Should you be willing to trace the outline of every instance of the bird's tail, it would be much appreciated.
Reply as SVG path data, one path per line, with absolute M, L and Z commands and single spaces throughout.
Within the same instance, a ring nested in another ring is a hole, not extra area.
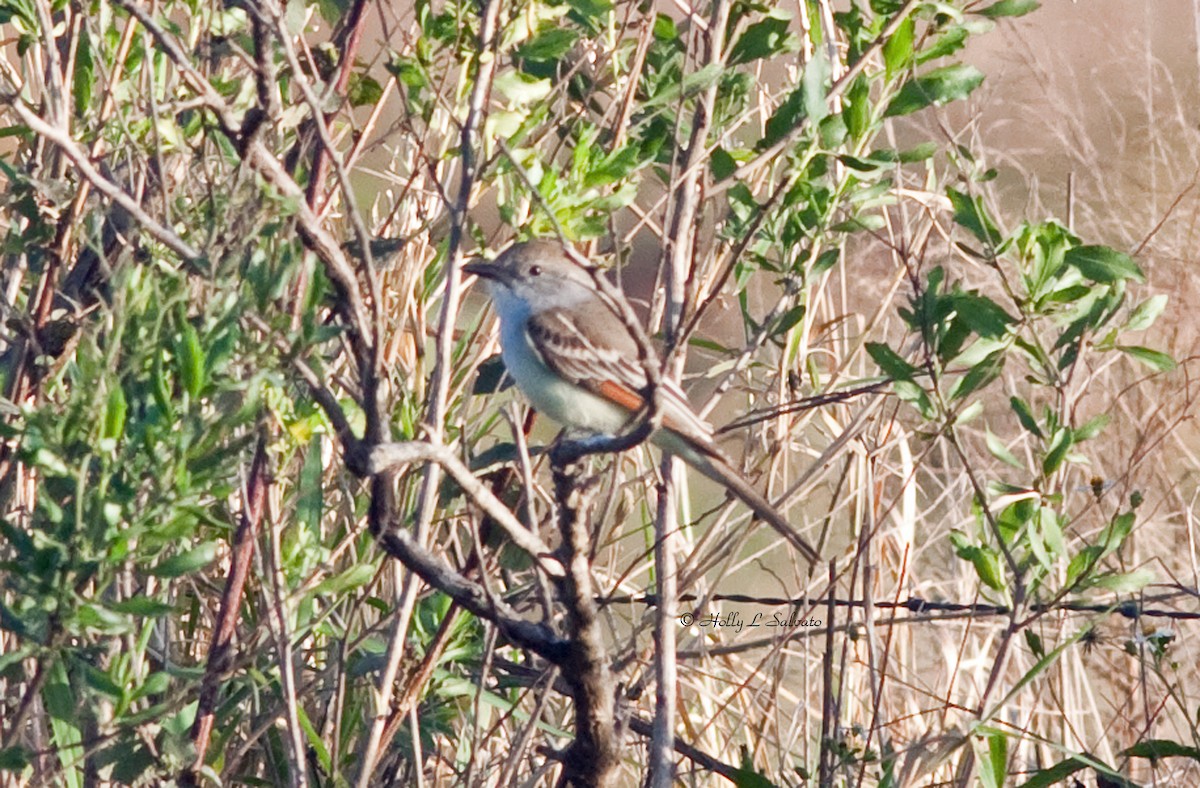
M 783 515 L 719 454 L 694 445 L 683 437 L 662 430 L 663 435 L 656 442 L 735 495 L 760 519 L 769 525 L 799 551 L 813 565 L 822 563 L 823 559 L 813 546 L 799 534 Z

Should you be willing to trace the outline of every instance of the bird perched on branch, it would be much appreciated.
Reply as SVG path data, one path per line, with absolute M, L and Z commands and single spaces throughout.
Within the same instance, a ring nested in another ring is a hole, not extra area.
M 595 268 L 575 250 L 554 240 L 537 240 L 510 245 L 494 262 L 472 261 L 462 268 L 486 282 L 500 322 L 500 342 L 504 364 L 522 392 L 539 411 L 563 425 L 601 434 L 615 435 L 630 427 L 638 415 L 652 412 L 647 399 L 655 389 L 661 421 L 649 440 L 726 488 L 812 562 L 821 560 L 817 552 L 770 502 L 736 471 L 715 445 L 712 427 L 693 411 L 680 387 L 666 378 L 653 387 L 648 385 L 659 362 L 637 326 L 633 311 L 616 290 L 602 287 Z

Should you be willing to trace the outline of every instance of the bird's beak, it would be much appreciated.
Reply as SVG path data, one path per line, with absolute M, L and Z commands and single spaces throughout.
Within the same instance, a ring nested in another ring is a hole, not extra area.
M 493 280 L 498 278 L 498 271 L 496 266 L 482 259 L 476 259 L 468 262 L 462 266 L 462 271 L 469 274 L 473 274 L 485 280 Z

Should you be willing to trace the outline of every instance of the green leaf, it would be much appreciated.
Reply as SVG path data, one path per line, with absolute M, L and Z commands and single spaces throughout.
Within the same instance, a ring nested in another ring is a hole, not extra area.
M 818 123 L 829 115 L 829 111 L 826 96 L 826 83 L 829 78 L 830 70 L 829 65 L 823 50 L 817 50 L 805 66 L 802 76 L 802 82 L 806 116 L 814 123 Z
M 324 20 L 332 25 L 337 23 L 342 17 L 349 6 L 348 0 L 318 0 L 317 4 L 319 12 Z
M 759 22 L 749 25 L 730 50 L 726 60 L 728 66 L 734 66 L 755 60 L 774 57 L 786 53 L 798 51 L 800 42 L 790 33 L 790 19 L 776 11 L 767 16 Z
M 73 89 L 75 108 L 76 113 L 81 117 L 87 117 L 92 98 L 95 79 L 95 69 L 91 39 L 85 27 L 81 32 L 76 49 L 76 55 L 73 74 Z
M 1038 0 L 999 0 L 999 1 L 974 13 L 990 18 L 1009 17 L 1018 17 L 1032 12 L 1040 7 Z
M 893 387 L 898 398 L 913 405 L 925 419 L 932 419 L 937 417 L 937 409 L 927 393 L 919 384 L 910 380 L 898 380 L 893 383 Z
M 161 348 L 154 355 L 152 366 L 151 385 L 152 383 L 151 394 L 155 403 L 164 414 L 174 414 L 171 400 L 172 382 L 165 368 L 165 349 Z
M 203 388 L 205 381 L 206 358 L 200 342 L 199 336 L 194 326 L 188 322 L 184 322 L 177 360 L 181 380 L 189 396 L 194 399 L 198 397 Z
M 580 31 L 565 27 L 552 27 L 541 31 L 514 51 L 516 57 L 534 61 L 547 62 L 558 61 L 568 53 L 580 36 Z
M 872 106 L 870 94 L 870 83 L 865 76 L 859 75 L 846 90 L 844 96 L 844 109 L 842 114 L 847 132 L 853 140 L 859 140 L 864 139 L 871 128 L 872 120 Z M 822 94 L 822 108 L 826 107 L 824 94 Z M 877 159 L 876 155 L 872 154 L 872 159 Z
M 50 677 L 43 689 L 43 701 L 46 711 L 52 719 L 70 722 L 76 719 L 76 702 L 75 693 L 71 690 L 68 677 L 62 661 L 55 661 L 49 672 Z
M 1118 350 L 1128 355 L 1156 371 L 1163 372 L 1173 370 L 1176 366 L 1175 360 L 1168 354 L 1145 347 L 1139 346 L 1123 346 L 1117 346 Z
M 1020 398 L 1013 395 L 1010 399 L 1010 406 L 1016 414 L 1019 422 L 1029 432 L 1040 438 L 1043 438 L 1043 433 L 1037 424 L 1029 405 Z
M 937 153 L 938 147 L 936 143 L 930 142 L 925 142 L 908 149 L 899 152 L 897 158 L 902 163 L 910 163 L 929 160 Z
M 297 720 L 303 731 L 310 747 L 317 760 L 325 774 L 329 774 L 333 771 L 331 758 L 327 747 L 320 734 L 313 725 L 306 712 L 298 704 L 296 708 Z
M 1001 562 L 998 554 L 989 548 L 978 547 L 967 552 L 964 557 L 971 561 L 974 566 L 981 581 L 986 585 L 998 591 L 1004 591 L 1006 584 L 1001 567 Z
M 1037 520 L 1038 530 L 1043 540 L 1056 558 L 1065 556 L 1068 552 L 1058 515 L 1051 508 L 1039 508 Z
M 785 137 L 807 119 L 805 97 L 805 89 L 802 85 L 791 92 L 781 105 L 774 112 L 765 124 L 764 135 L 756 146 L 761 149 L 769 147 Z
M 385 64 L 385 69 L 396 78 L 401 85 L 410 89 L 414 94 L 419 95 L 422 90 L 430 86 L 430 79 L 426 71 L 420 62 L 409 58 L 397 57 Z
M 1088 279 L 1097 282 L 1109 284 L 1131 279 L 1138 282 L 1144 282 L 1144 275 L 1132 258 L 1125 254 L 1104 246 L 1093 245 L 1075 247 L 1066 251 L 1064 258 L 1065 263 L 1075 268 Z
M 122 785 L 146 784 L 146 780 L 141 778 L 160 762 L 141 744 L 135 744 L 129 740 L 118 740 L 113 746 L 103 750 L 96 755 L 97 766 L 113 765 L 109 779 L 115 784 Z
M 572 10 L 568 17 L 584 27 L 590 35 L 599 34 L 607 28 L 609 15 L 613 8 L 613 4 L 607 0 L 567 0 L 567 4 Z
M 1107 414 L 1100 414 L 1073 431 L 1073 439 L 1076 444 L 1093 438 L 1101 432 L 1111 422 L 1111 417 Z
M 1050 788 L 1058 785 L 1077 772 L 1090 768 L 1096 769 L 1096 762 L 1082 756 L 1064 760 L 1052 766 L 1037 772 L 1032 778 L 1021 784 L 1020 788 Z M 1110 769 L 1106 768 L 1102 773 L 1109 774 L 1116 774 Z
M 714 151 L 710 159 L 710 166 L 714 179 L 718 180 L 722 180 L 730 176 L 736 171 L 737 163 L 729 153 L 723 148 L 718 146 Z
M 841 249 L 828 249 L 820 254 L 812 264 L 810 271 L 814 276 L 823 273 L 831 268 L 840 259 Z
M 198 700 L 180 706 L 176 705 L 171 708 L 174 712 L 161 721 L 163 730 L 172 736 L 180 738 L 187 736 L 193 726 L 198 706 Z
M 801 321 L 806 313 L 806 307 L 802 304 L 798 304 L 781 315 L 772 328 L 770 332 L 771 336 L 776 337 L 781 335 L 790 330 Z
M 1015 468 L 1023 470 L 1024 466 L 999 438 L 988 429 L 986 432 L 986 444 L 989 451 L 996 458 Z
M 369 75 L 353 72 L 347 88 L 347 99 L 352 107 L 367 106 L 373 106 L 379 102 L 383 95 L 383 89 L 379 82 Z
M 984 205 L 981 197 L 973 197 L 948 187 L 946 192 L 954 210 L 954 219 L 956 223 L 970 231 L 977 239 L 991 247 L 997 247 L 1002 240 L 1002 236 L 990 217 Z
M 852 169 L 856 169 L 861 173 L 873 173 L 880 168 L 892 166 L 892 163 L 878 160 L 874 158 L 861 158 L 847 154 L 843 154 L 837 158 L 843 164 L 847 167 Z
M 493 87 L 514 106 L 525 106 L 540 101 L 548 96 L 553 88 L 551 81 L 547 79 L 541 79 L 513 69 L 504 71 L 494 78 Z
M 161 562 L 150 570 L 150 574 L 158 577 L 169 578 L 179 577 L 207 566 L 215 559 L 217 550 L 217 543 L 211 541 L 202 543 L 196 547 L 173 556 Z
M 1097 578 L 1089 585 L 1107 590 L 1113 593 L 1122 594 L 1136 593 L 1155 581 L 1156 577 L 1155 573 L 1149 568 L 1142 568 L 1125 573 L 1118 573 L 1102 575 Z
M 1093 287 L 1085 284 L 1076 284 L 1055 290 L 1043 296 L 1039 301 L 1067 304 L 1079 301 L 1093 292 Z
M 998 591 L 1004 591 L 1006 584 L 998 553 L 990 548 L 973 544 L 969 540 L 961 531 L 951 531 L 950 537 L 956 553 L 959 557 L 972 563 L 980 579 L 985 585 Z
M 583 179 L 583 185 L 588 188 L 612 184 L 626 177 L 638 164 L 640 153 L 640 145 L 633 143 L 612 152 L 593 164 Z
M 1041 637 L 1028 627 L 1023 630 L 1027 645 L 1035 656 L 1039 658 L 1045 655 L 1045 648 Z
M 713 63 L 685 76 L 681 83 L 675 83 L 661 90 L 641 104 L 643 110 L 650 110 L 677 101 L 681 95 L 685 97 L 690 97 L 715 84 L 721 79 L 725 72 L 725 68 L 720 64 Z
M 866 345 L 867 352 L 884 373 L 895 380 L 911 380 L 918 370 L 915 366 L 911 365 L 888 346 L 882 343 L 870 342 Z
M 914 52 L 913 47 L 915 24 L 913 16 L 909 15 L 902 21 L 893 34 L 885 43 L 882 49 L 887 79 L 889 80 L 896 74 L 908 66 L 912 61 Z
M 1001 731 L 992 731 L 987 734 L 986 738 L 988 746 L 988 757 L 981 761 L 980 777 L 983 784 L 989 788 L 1003 788 L 1006 784 L 1008 751 L 1007 738 Z
M 310 439 L 301 469 L 297 494 L 295 517 L 300 526 L 314 534 L 319 532 L 320 521 L 324 510 L 324 504 L 322 480 L 323 469 L 321 456 L 322 452 L 322 435 L 315 432 Z
M 364 586 L 373 579 L 377 570 L 372 563 L 360 563 L 334 577 L 326 579 L 313 588 L 307 595 L 313 596 L 328 594 L 336 595 L 346 591 Z
M 125 688 L 116 683 L 110 675 L 97 668 L 84 664 L 83 669 L 84 679 L 93 690 L 105 694 L 109 697 L 119 700 L 125 697 Z
M 941 106 L 952 101 L 964 98 L 982 83 L 985 75 L 973 66 L 962 64 L 955 64 L 933 70 L 903 85 L 889 105 L 885 114 L 890 117 L 907 115 L 932 105 Z
M 1099 536 L 1097 544 L 1101 547 L 1105 555 L 1111 554 L 1120 548 L 1132 531 L 1137 518 L 1133 512 L 1125 512 L 1115 517 L 1104 529 Z
M 13 746 L 0 750 L 0 771 L 22 771 L 30 765 L 28 753 L 22 748 L 18 746 Z
M 964 47 L 969 36 L 975 31 L 969 25 L 950 25 L 928 47 L 917 52 L 915 56 L 915 63 L 920 65 L 933 60 L 951 55 Z
M 138 699 L 165 693 L 169 689 L 170 683 L 170 675 L 165 671 L 157 671 L 152 673 L 138 686 L 132 694 L 133 699 Z
M 151 618 L 166 615 L 174 609 L 171 605 L 143 596 L 136 596 L 128 599 L 112 603 L 107 606 L 115 612 L 133 615 L 144 618 Z
M 733 773 L 732 781 L 735 788 L 778 788 L 775 784 L 754 768 L 752 760 L 747 754 L 743 753 L 742 761 L 738 769 Z
M 1002 350 L 997 350 L 969 369 L 966 374 L 956 380 L 950 391 L 949 396 L 951 400 L 961 399 L 985 387 L 997 378 L 1003 369 L 1006 356 Z
M 1167 295 L 1159 294 L 1144 301 L 1136 307 L 1124 325 L 1123 330 L 1128 331 L 1140 331 L 1150 328 L 1161 314 L 1166 306 L 1168 299 Z
M 829 228 L 831 232 L 842 233 L 851 233 L 867 231 L 876 231 L 881 229 L 886 225 L 886 221 L 880 214 L 871 213 L 859 215 L 835 224 Z
M 101 437 L 107 439 L 116 440 L 124 436 L 124 431 L 127 409 L 127 404 L 122 387 L 117 383 L 111 387 L 106 404 Z
M 959 291 L 953 294 L 956 310 L 963 320 L 974 332 L 983 337 L 996 338 L 1004 336 L 1015 321 L 1001 306 L 991 299 L 976 293 Z
M 1067 429 L 1059 429 L 1053 435 L 1042 463 L 1043 475 L 1048 477 L 1058 470 L 1066 459 L 1067 454 L 1072 447 L 1073 443 L 1071 431 Z
M 77 695 L 71 687 L 65 666 L 61 659 L 55 661 L 49 672 L 49 678 L 42 691 L 42 697 L 45 708 L 50 717 L 53 744 L 63 768 L 61 785 L 71 788 L 82 788 L 84 778 L 80 767 L 83 761 L 82 734 L 78 724 Z
M 653 34 L 656 39 L 660 41 L 672 41 L 678 38 L 678 31 L 674 20 L 667 15 L 659 13 L 656 16 L 653 28 Z
M 1130 757 L 1145 758 L 1156 760 L 1168 757 L 1184 757 L 1200 762 L 1200 749 L 1169 740 L 1152 739 L 1139 742 L 1121 752 L 1122 757 Z
M 1068 565 L 1066 580 L 1066 587 L 1071 588 L 1075 587 L 1081 579 L 1094 570 L 1097 564 L 1102 558 L 1102 548 L 1095 546 L 1090 546 L 1081 550 L 1072 557 Z

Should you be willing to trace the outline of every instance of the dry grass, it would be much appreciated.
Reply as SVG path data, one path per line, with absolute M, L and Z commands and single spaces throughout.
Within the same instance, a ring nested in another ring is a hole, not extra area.
M 717 424 L 765 410 L 762 420 L 730 432 L 724 445 L 837 565 L 811 571 L 717 489 L 682 473 L 664 482 L 657 457 L 642 449 L 594 462 L 592 569 L 622 710 L 632 721 L 616 784 L 638 784 L 651 760 L 656 674 L 655 542 L 670 532 L 678 576 L 676 741 L 696 749 L 678 756 L 678 780 L 696 786 L 717 782 L 715 764 L 756 770 L 779 785 L 966 785 L 982 780 L 991 756 L 1006 761 L 1010 783 L 1083 752 L 1142 784 L 1183 785 L 1200 782 L 1200 759 L 1127 757 L 1126 747 L 1154 738 L 1198 748 L 1196 621 L 1023 606 L 1012 614 L 949 607 L 1013 603 L 955 554 L 950 532 L 980 532 L 971 501 L 990 482 L 1041 486 L 1040 499 L 1062 515 L 1071 552 L 1095 541 L 1137 490 L 1144 498 L 1132 537 L 1105 569 L 1151 568 L 1156 580 L 1136 594 L 1072 593 L 1071 602 L 1193 613 L 1197 588 L 1192 360 L 1197 336 L 1190 314 L 1198 171 L 1188 94 L 1148 46 L 1126 42 L 1128 61 L 1146 65 L 1144 81 L 1124 96 L 1119 80 L 1082 79 L 1069 59 L 1039 46 L 1041 15 L 991 36 L 1020 44 L 1001 70 L 1009 81 L 921 121 L 885 120 L 880 138 L 843 142 L 838 152 L 859 158 L 897 138 L 966 145 L 979 165 L 951 153 L 884 171 L 891 184 L 865 197 L 867 175 L 834 159 L 818 180 L 836 196 L 806 246 L 842 250 L 828 270 L 722 276 L 731 262 L 749 260 L 727 191 L 708 165 L 718 149 L 757 161 L 737 179 L 758 205 L 785 198 L 795 172 L 820 146 L 758 161 L 749 149 L 814 57 L 814 36 L 801 35 L 799 50 L 747 65 L 749 101 L 714 124 L 701 149 L 594 186 L 570 178 L 582 137 L 607 154 L 644 131 L 656 113 L 667 113 L 684 142 L 702 104 L 712 113 L 717 83 L 705 84 L 685 101 L 648 103 L 635 78 L 654 57 L 652 21 L 630 3 L 618 3 L 608 28 L 580 40 L 530 99 L 522 97 L 511 50 L 542 5 L 500 6 L 497 75 L 472 133 L 473 29 L 417 54 L 421 28 L 413 7 L 370 5 L 353 81 L 370 76 L 382 90 L 371 101 L 325 119 L 339 158 L 309 205 L 338 242 L 354 239 L 347 177 L 368 236 L 406 239 L 395 256 L 353 269 L 375 321 L 386 439 L 445 441 L 520 516 L 556 544 L 546 446 L 555 430 L 528 421 L 515 393 L 471 394 L 496 345 L 485 300 L 462 290 L 456 267 L 466 253 L 501 248 L 517 230 L 549 233 L 557 222 L 614 271 L 650 325 L 712 299 L 695 334 L 706 343 L 678 348 L 684 387 Z M 301 762 L 333 784 L 552 785 L 576 722 L 558 670 L 505 642 L 492 623 L 455 609 L 394 560 L 380 562 L 367 527 L 369 491 L 354 477 L 290 358 L 295 350 L 352 414 L 361 413 L 364 363 L 354 335 L 318 336 L 320 327 L 347 322 L 306 288 L 329 271 L 287 239 L 304 224 L 252 166 L 202 132 L 175 144 L 128 130 L 181 99 L 179 65 L 163 58 L 168 91 L 151 71 L 97 77 L 125 114 L 86 115 L 71 129 L 98 156 L 141 176 L 163 163 L 192 173 L 140 202 L 173 231 L 212 252 L 213 270 L 186 268 L 189 317 L 207 314 L 257 253 L 297 258 L 244 336 L 262 354 L 240 357 L 240 373 L 274 376 L 264 413 L 272 456 L 266 520 L 239 627 L 233 673 L 245 694 L 222 710 L 208 764 L 226 779 L 301 784 Z M 1167 349 L 1181 364 L 1170 374 L 1151 374 L 1124 356 L 1086 348 L 1069 377 L 1030 396 L 1029 366 L 1016 363 L 976 398 L 983 410 L 971 420 L 931 422 L 883 389 L 866 343 L 884 342 L 915 359 L 923 349 L 899 314 L 939 264 L 953 281 L 1006 304 L 1002 267 L 963 252 L 974 240 L 952 217 L 946 185 L 980 193 L 1005 230 L 1064 210 L 1066 173 L 1073 174 L 1072 227 L 1080 236 L 1135 251 L 1149 283 L 1129 287 L 1131 304 L 1160 291 L 1173 297 L 1163 320 L 1136 343 Z M 409 468 L 395 481 L 396 522 L 440 558 L 532 620 L 565 626 L 549 580 L 494 534 L 474 504 L 432 470 Z M 173 612 L 150 646 L 129 634 L 97 663 L 107 670 L 122 652 L 136 655 L 133 687 L 164 663 L 203 668 L 224 570 L 222 560 L 168 589 Z M 46 784 L 86 771 L 65 750 L 35 677 L 55 663 L 48 651 L 25 654 L 0 677 L 0 720 L 28 704 L 25 726 L 0 725 L 3 742 L 34 753 L 24 777 Z M 317 81 L 317 44 L 331 35 L 315 18 L 292 42 L 300 69 L 261 139 L 280 161 L 311 161 L 316 140 L 297 84 Z M 1113 424 L 1061 470 L 1040 479 L 1041 450 L 1007 405 L 1016 393 L 1079 424 L 1107 412 Z M 200 504 L 230 524 L 242 515 L 247 440 Z M 40 270 L 17 252 L 6 257 L 5 316 L 32 313 Z M 802 5 L 792 28 L 835 41 L 834 85 L 848 65 L 829 2 Z M 25 457 L 4 506 L 18 528 L 33 523 L 41 471 Z M 143 780 L 166 779 L 191 761 L 182 730 L 167 751 L 146 724 L 132 726 L 155 754 Z M 41 44 L 22 57 L 6 43 L 4 72 L 33 99 L 55 96 L 38 69 Z M 48 410 L 86 386 L 65 377 L 5 397 Z M 193 17 L 180 10 L 178 40 L 212 47 L 215 7 Z M 765 258 L 786 266 L 802 245 L 782 243 L 783 210 L 764 223 Z M 253 55 L 213 54 L 209 76 L 253 83 Z M 53 152 L 23 140 L 4 149 L 4 159 L 69 171 Z M 117 562 L 124 585 L 82 588 L 81 597 L 144 593 L 142 567 Z M 713 60 L 695 26 L 680 25 L 687 74 Z M 178 708 L 195 698 L 194 679 L 178 676 L 163 698 Z M 119 727 L 102 716 L 82 727 L 97 751 Z M 88 15 L 67 13 L 75 31 L 117 42 Z M 90 240 L 74 220 L 62 245 L 71 261 Z M 801 396 L 857 392 L 810 408 L 779 412 Z M 833 229 L 837 221 L 868 215 L 882 220 L 867 233 Z M 773 337 L 760 330 L 800 303 L 804 315 Z M 480 168 L 462 179 L 463 124 Z M 682 528 L 662 518 L 658 489 L 674 499 Z M 988 447 L 989 432 L 1025 467 L 1006 466 Z M 0 654 L 25 644 L 17 632 L 0 630 Z M 1045 586 L 1065 581 L 1068 556 L 1058 556 Z M 203 405 L 216 430 L 224 403 L 215 394 Z M 118 318 L 82 328 L 99 343 Z M 4 218 L 14 236 L 30 224 L 11 210 Z M 992 164 L 1002 171 L 995 182 L 971 180 Z M 259 429 L 249 422 L 228 426 L 240 440 Z M 1020 105 L 1023 115 L 1004 117 L 990 107 Z M 81 201 L 76 216 L 105 215 Z M 330 585 L 357 570 L 362 582 Z

